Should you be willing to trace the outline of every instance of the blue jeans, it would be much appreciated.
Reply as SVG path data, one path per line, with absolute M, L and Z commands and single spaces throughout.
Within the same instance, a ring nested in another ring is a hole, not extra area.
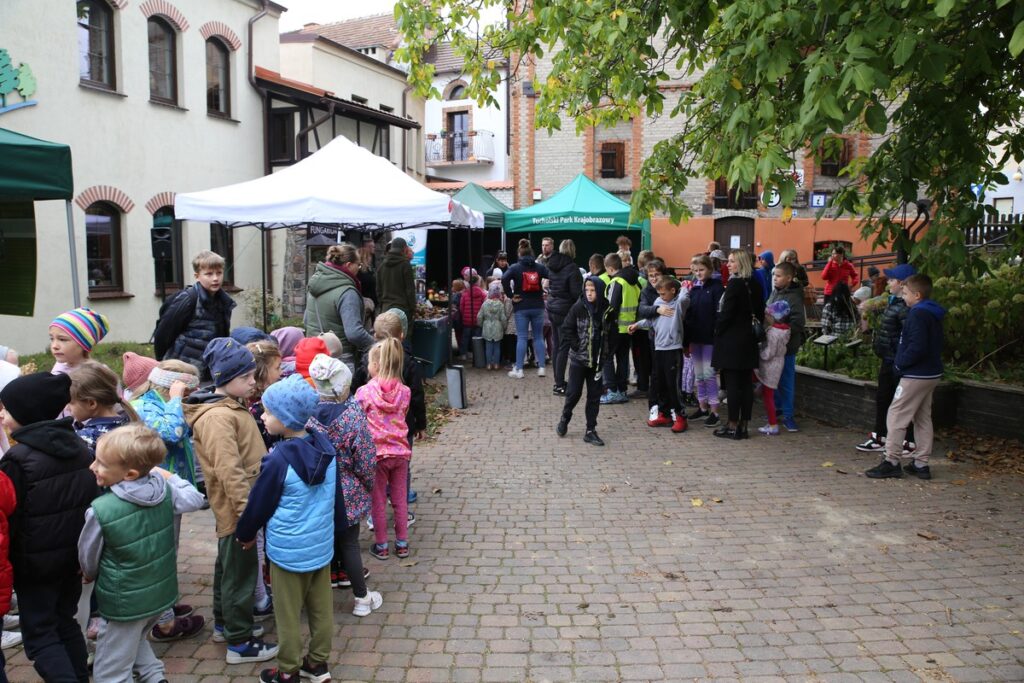
M 532 332 L 534 353 L 537 359 L 538 367 L 545 367 L 545 346 L 543 338 L 544 312 L 542 308 L 517 310 L 514 314 L 517 334 L 516 357 L 515 369 L 519 370 L 523 369 L 527 346 L 528 335 Z
M 777 412 L 786 418 L 794 418 L 795 375 L 796 361 L 796 354 L 784 356 L 784 363 L 782 372 L 777 389 L 775 393 L 775 403 Z
M 489 366 L 493 365 L 496 366 L 500 364 L 501 346 L 501 340 L 497 341 L 485 340 L 485 352 L 486 364 Z

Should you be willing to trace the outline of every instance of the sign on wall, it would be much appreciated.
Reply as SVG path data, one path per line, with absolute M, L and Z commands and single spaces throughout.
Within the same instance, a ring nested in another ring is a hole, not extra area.
M 10 55 L 6 49 L 0 48 L 0 115 L 18 109 L 34 105 L 38 103 L 30 98 L 36 91 L 37 86 L 34 74 L 28 64 L 22 63 L 15 67 Z M 20 97 L 20 101 L 11 98 L 16 92 Z

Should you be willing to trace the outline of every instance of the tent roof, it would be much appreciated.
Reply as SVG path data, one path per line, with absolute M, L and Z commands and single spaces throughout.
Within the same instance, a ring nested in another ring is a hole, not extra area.
M 599 230 L 618 231 L 643 229 L 643 224 L 629 224 L 630 205 L 613 196 L 584 175 L 579 173 L 569 184 L 545 201 L 508 213 L 505 219 L 506 232 L 527 232 L 546 228 L 565 231 L 590 231 Z
M 339 136 L 310 156 L 278 172 L 246 182 L 198 192 L 176 194 L 175 219 L 277 228 L 314 224 L 338 225 L 350 230 L 399 229 L 434 223 L 451 223 L 483 228 L 483 216 L 442 193 L 431 190 L 404 173 L 389 161 Z
M 42 200 L 61 199 L 70 200 L 73 196 L 73 179 L 70 147 L 66 145 L 45 141 L 0 128 L 0 198 L 12 200 Z
M 481 212 L 484 217 L 484 228 L 502 228 L 505 223 L 505 214 L 511 210 L 507 206 L 476 183 L 471 182 L 452 196 L 453 198 L 472 209 Z

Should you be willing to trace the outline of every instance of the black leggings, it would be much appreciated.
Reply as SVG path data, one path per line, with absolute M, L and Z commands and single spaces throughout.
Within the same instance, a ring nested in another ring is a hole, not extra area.
M 349 578 L 354 596 L 362 598 L 367 595 L 366 582 L 364 576 L 359 541 L 360 524 L 357 523 L 335 533 L 334 556 L 331 569 L 344 571 Z
M 741 421 L 748 422 L 751 418 L 753 399 L 753 383 L 750 369 L 721 369 L 722 382 L 726 390 L 728 406 L 728 423 L 735 424 Z
M 574 409 L 581 398 L 585 387 L 587 394 L 585 408 L 586 431 L 595 431 L 600 406 L 601 384 L 598 371 L 570 360 L 568 364 L 568 370 L 567 389 L 562 414 L 562 420 L 567 424 L 571 420 Z
M 680 396 L 680 360 L 682 352 L 679 348 L 674 350 L 655 350 L 653 356 L 652 389 L 661 413 L 668 415 L 669 410 L 674 410 L 677 415 L 684 416 Z

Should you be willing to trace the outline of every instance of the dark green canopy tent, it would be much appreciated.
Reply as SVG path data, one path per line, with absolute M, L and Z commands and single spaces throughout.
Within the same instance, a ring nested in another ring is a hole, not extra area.
M 528 207 L 509 212 L 505 219 L 505 230 L 510 233 L 519 232 L 551 231 L 570 232 L 615 231 L 620 232 L 641 231 L 644 248 L 648 248 L 650 241 L 650 222 L 633 223 L 629 222 L 630 210 L 629 204 L 612 195 L 581 173 L 567 185 L 548 199 Z
M 75 307 L 81 306 L 77 267 L 77 257 L 70 200 L 73 196 L 73 179 L 70 146 L 38 139 L 0 128 L 0 202 L 30 202 L 40 200 L 65 200 L 66 206 L 74 303 Z
M 484 214 L 484 228 L 505 228 L 505 215 L 510 209 L 479 185 L 470 182 L 452 197 L 467 206 Z

